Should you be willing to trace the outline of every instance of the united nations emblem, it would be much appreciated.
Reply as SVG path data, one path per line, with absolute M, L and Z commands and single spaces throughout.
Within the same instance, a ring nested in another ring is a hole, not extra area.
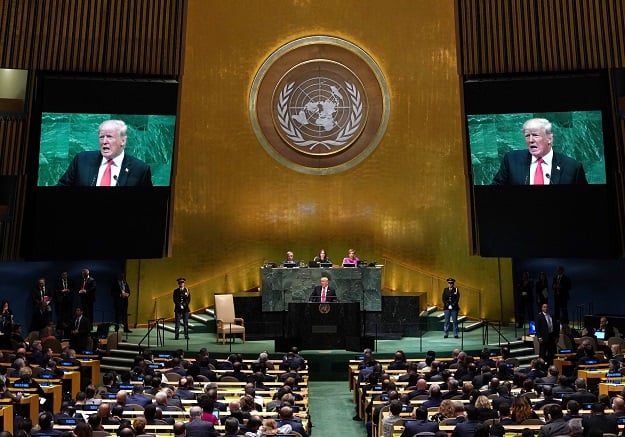
M 280 48 L 265 61 L 255 78 L 250 96 L 250 115 L 256 135 L 267 152 L 278 161 L 291 168 L 304 173 L 321 174 L 335 173 L 349 168 L 365 159 L 375 148 L 383 135 L 388 119 L 388 92 L 383 75 L 373 60 L 361 49 L 346 41 L 329 37 L 310 37 L 294 41 Z
M 327 303 L 320 303 L 318 309 L 321 314 L 327 314 L 329 313 L 331 309 L 331 305 Z
M 337 153 L 350 146 L 358 138 L 364 127 L 367 116 L 367 108 L 366 96 L 358 78 L 352 75 L 350 71 L 340 64 L 322 61 L 315 62 L 315 68 L 311 70 L 308 62 L 299 66 L 287 76 L 290 80 L 283 80 L 278 85 L 279 92 L 275 96 L 274 123 L 284 141 L 290 146 L 302 153 L 321 155 Z

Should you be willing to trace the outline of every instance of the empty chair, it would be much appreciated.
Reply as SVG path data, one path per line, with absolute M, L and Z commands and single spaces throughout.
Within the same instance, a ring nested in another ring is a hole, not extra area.
M 607 340 L 608 344 L 608 347 L 612 348 L 613 345 L 618 345 L 619 347 L 619 352 L 623 350 L 625 345 L 625 341 L 624 339 L 620 337 L 615 336 L 613 337 L 612 337 Z
M 182 376 L 179 374 L 175 372 L 169 372 L 165 374 L 165 376 L 170 383 L 173 382 L 178 382 L 181 378 Z
M 52 351 L 56 354 L 61 354 L 63 349 L 61 342 L 58 339 L 54 338 L 50 338 L 46 340 L 42 343 L 42 347 L 44 351 L 48 348 L 52 349 Z
M 233 296 L 232 294 L 225 294 L 221 295 L 215 295 L 215 314 L 217 326 L 216 335 L 216 340 L 219 341 L 220 334 L 221 336 L 222 344 L 225 344 L 225 340 L 226 336 L 241 336 L 243 343 L 245 343 L 245 332 L 244 319 L 235 316 Z

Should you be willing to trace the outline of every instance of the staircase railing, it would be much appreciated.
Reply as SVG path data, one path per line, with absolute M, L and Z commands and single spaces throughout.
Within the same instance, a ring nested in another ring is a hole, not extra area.
M 496 331 L 498 338 L 497 344 L 501 346 L 503 338 L 505 343 L 509 345 L 512 342 L 502 333 L 500 328 L 502 325 L 501 321 L 492 322 L 498 325 L 492 324 L 486 319 L 482 319 L 482 344 L 486 345 L 490 344 L 489 337 L 489 327 Z
M 142 346 L 147 337 L 147 349 L 151 348 L 151 334 L 154 329 L 156 329 L 156 347 L 160 347 L 164 346 L 165 336 L 165 331 L 164 327 L 165 319 L 163 318 L 156 319 L 152 319 L 148 320 L 148 329 L 146 333 L 143 338 L 138 342 L 139 346 Z
M 427 271 L 416 266 L 407 264 L 390 256 L 384 255 L 383 260 L 384 268 L 383 285 L 383 289 L 394 291 L 393 287 L 391 283 L 393 277 L 403 278 L 405 282 L 413 283 L 403 287 L 410 287 L 415 291 L 419 291 L 427 293 L 426 304 L 431 305 L 442 306 L 442 302 L 441 297 L 443 288 L 447 287 L 446 277 Z M 482 289 L 477 288 L 465 283 L 460 279 L 456 278 L 456 284 L 460 290 L 461 294 L 461 311 L 466 315 L 473 319 L 469 314 L 477 314 L 477 319 L 482 318 Z M 406 279 L 406 273 L 410 274 L 410 279 Z

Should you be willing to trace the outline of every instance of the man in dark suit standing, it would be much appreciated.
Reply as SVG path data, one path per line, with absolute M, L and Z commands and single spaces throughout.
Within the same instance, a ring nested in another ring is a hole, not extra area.
M 86 151 L 78 153 L 73 159 L 65 173 L 60 178 L 57 185 L 62 186 L 152 186 L 151 171 L 149 165 L 137 158 L 125 153 L 125 147 L 127 140 L 127 124 L 120 120 L 108 120 L 99 125 L 99 151 Z
M 80 306 L 85 315 L 89 319 L 89 323 L 93 321 L 93 309 L 96 296 L 96 280 L 90 276 L 90 271 L 86 268 L 81 271 L 80 287 L 78 291 Z
M 72 319 L 72 292 L 74 289 L 74 281 L 69 276 L 67 271 L 64 271 L 56 283 L 54 293 L 54 299 L 57 321 L 57 330 L 63 333 L 63 338 L 66 338 L 66 334 L 70 331 L 68 329 Z
M 526 121 L 523 126 L 524 137 L 528 150 L 514 150 L 507 153 L 504 157 L 499 170 L 492 181 L 492 185 L 527 185 L 588 184 L 583 165 L 574 159 L 552 150 L 553 138 L 552 124 L 546 119 L 535 118 Z
M 562 322 L 564 324 L 568 324 L 569 320 L 568 313 L 568 302 L 570 298 L 570 291 L 572 287 L 570 278 L 566 275 L 562 266 L 559 266 L 554 277 L 552 286 L 554 293 L 554 301 L 556 314 Z
M 128 301 L 130 293 L 130 287 L 126 280 L 125 273 L 120 272 L 117 279 L 112 285 L 111 294 L 113 301 L 115 313 L 115 321 L 117 325 L 116 331 L 121 323 L 122 326 L 125 333 L 129 333 L 133 332 L 128 327 Z
M 52 311 L 51 307 L 52 297 L 52 290 L 47 287 L 45 278 L 40 278 L 35 286 L 32 288 L 31 293 L 32 300 L 34 304 L 33 309 L 33 316 L 31 326 L 31 331 L 38 331 L 45 327 L 52 319 Z
M 550 314 L 548 304 L 542 304 L 541 310 L 536 317 L 536 336 L 538 337 L 539 345 L 539 354 L 548 364 L 552 363 L 555 354 L 557 341 L 559 333 L 558 321 Z
M 75 317 L 70 334 L 70 344 L 72 348 L 80 353 L 87 349 L 89 335 L 91 331 L 91 321 L 83 314 L 83 310 L 79 305 L 75 311 Z
M 336 290 L 328 285 L 329 281 L 328 277 L 323 276 L 320 280 L 320 285 L 314 287 L 313 291 L 309 298 L 309 302 L 315 303 L 336 302 L 338 301 Z

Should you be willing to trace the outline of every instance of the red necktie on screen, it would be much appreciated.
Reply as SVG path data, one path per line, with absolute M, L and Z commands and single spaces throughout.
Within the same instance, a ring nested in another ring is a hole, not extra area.
M 542 169 L 542 163 L 544 162 L 543 158 L 539 158 L 541 159 L 538 159 L 534 177 L 534 185 L 544 185 L 544 177 Z
M 321 302 L 324 303 L 325 303 L 326 299 L 326 290 L 327 289 L 323 288 L 321 298 Z
M 102 177 L 100 186 L 111 186 L 111 167 L 113 163 L 113 160 L 108 160 L 106 169 L 105 170 Z

